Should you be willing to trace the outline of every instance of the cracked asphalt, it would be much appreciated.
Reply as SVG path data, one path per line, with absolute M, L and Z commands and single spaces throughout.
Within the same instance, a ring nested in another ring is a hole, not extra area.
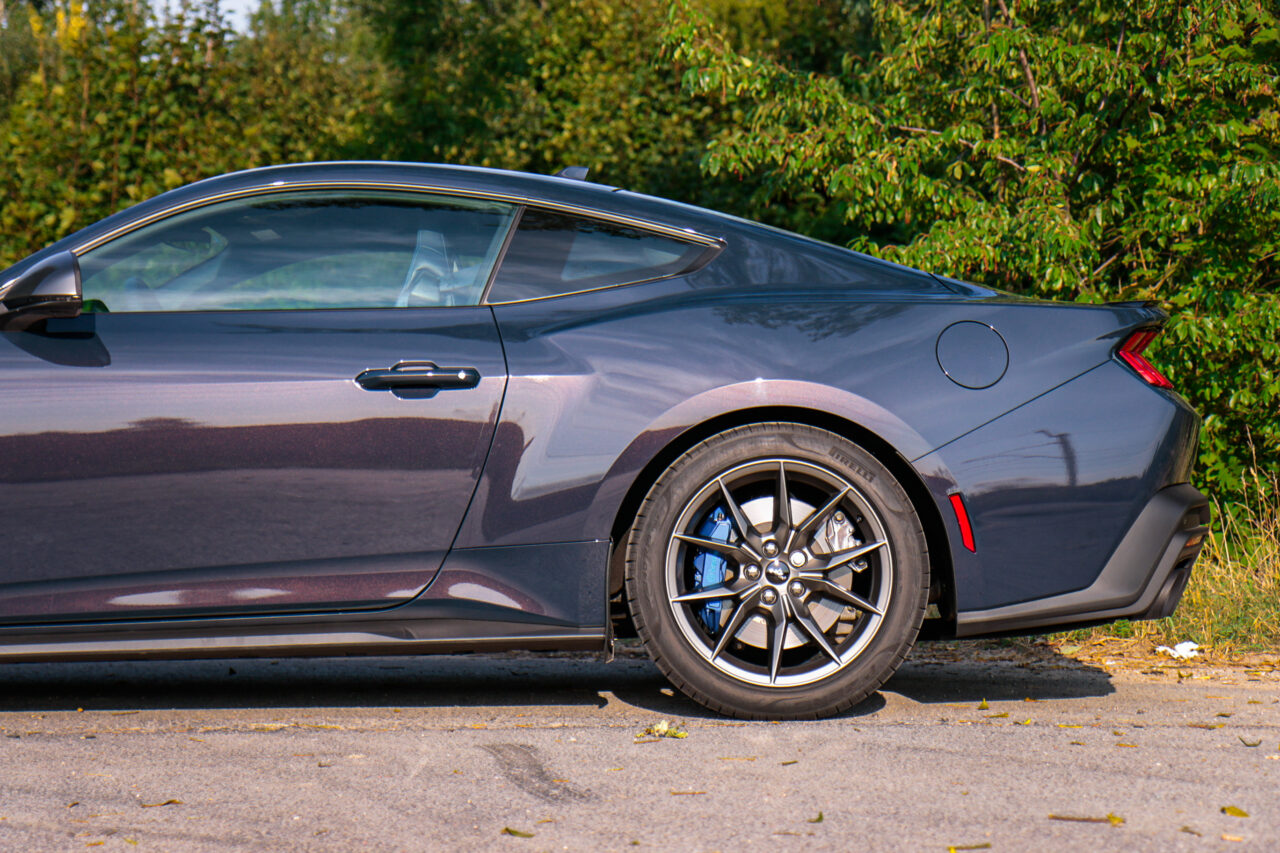
M 523 654 L 398 658 L 7 665 L 0 672 L 0 850 L 211 850 L 740 850 L 1280 850 L 1280 676 L 1274 664 L 1213 670 L 1181 664 L 1145 668 L 1086 664 L 1050 653 L 1006 656 L 924 645 L 878 695 L 839 719 L 799 723 L 744 723 L 713 716 L 673 693 L 649 661 L 633 654 L 608 664 L 586 657 Z M 682 739 L 641 734 L 662 719 L 688 735 Z

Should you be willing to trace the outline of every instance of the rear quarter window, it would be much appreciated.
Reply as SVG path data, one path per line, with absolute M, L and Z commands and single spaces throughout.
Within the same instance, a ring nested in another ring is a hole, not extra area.
M 493 303 L 528 300 L 656 279 L 681 273 L 691 268 L 709 249 L 705 246 L 606 221 L 529 208 L 525 210 L 493 282 L 487 301 Z

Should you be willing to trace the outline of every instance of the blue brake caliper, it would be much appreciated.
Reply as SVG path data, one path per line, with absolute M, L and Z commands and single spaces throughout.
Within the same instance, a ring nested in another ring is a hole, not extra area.
M 695 591 L 717 586 L 724 582 L 727 572 L 727 560 L 720 555 L 703 549 L 694 558 L 694 583 Z M 722 507 L 716 507 L 711 513 L 700 529 L 698 535 L 706 539 L 722 542 L 728 542 L 733 532 L 732 524 Z M 697 612 L 699 617 L 709 632 L 714 635 L 719 631 L 722 611 L 726 603 L 723 599 L 706 602 Z

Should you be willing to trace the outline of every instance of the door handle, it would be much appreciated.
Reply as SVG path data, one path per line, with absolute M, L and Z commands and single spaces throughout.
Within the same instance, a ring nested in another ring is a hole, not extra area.
M 464 389 L 477 387 L 481 377 L 479 371 L 472 367 L 440 367 L 430 361 L 403 361 L 391 367 L 365 370 L 355 377 L 355 381 L 366 390 L 421 390 Z

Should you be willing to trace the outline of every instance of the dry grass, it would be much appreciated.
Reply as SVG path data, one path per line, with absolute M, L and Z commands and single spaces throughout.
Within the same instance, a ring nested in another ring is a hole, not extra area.
M 1169 618 L 1151 621 L 1117 623 L 1057 637 L 1079 642 L 1110 636 L 1139 639 L 1170 646 L 1189 639 L 1212 651 L 1225 654 L 1248 651 L 1280 651 L 1280 480 L 1253 472 L 1242 499 L 1224 504 L 1214 501 L 1214 512 L 1209 539 L 1193 571 L 1192 578 L 1176 612 Z

